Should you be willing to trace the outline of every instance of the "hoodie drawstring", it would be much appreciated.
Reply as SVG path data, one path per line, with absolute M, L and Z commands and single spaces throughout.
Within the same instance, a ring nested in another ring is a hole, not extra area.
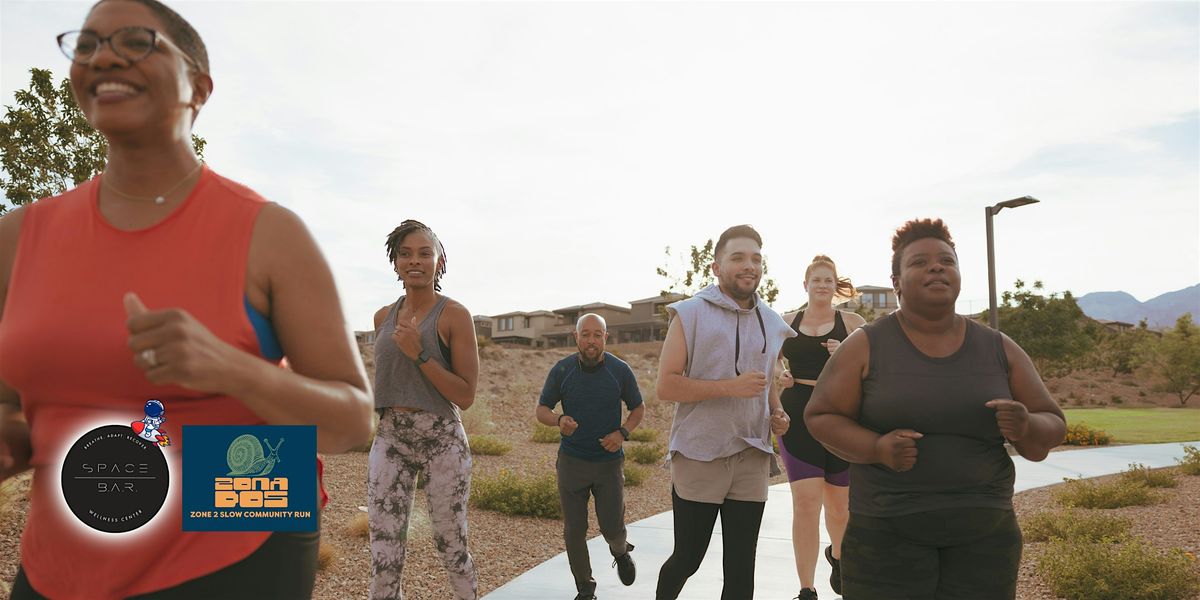
M 740 311 L 735 311 L 736 324 L 735 329 L 735 375 L 740 377 L 741 373 L 739 368 L 740 352 Z M 756 303 L 754 310 L 759 323 L 763 339 L 763 345 L 761 353 L 765 355 L 766 347 L 766 336 L 765 325 L 759 308 Z

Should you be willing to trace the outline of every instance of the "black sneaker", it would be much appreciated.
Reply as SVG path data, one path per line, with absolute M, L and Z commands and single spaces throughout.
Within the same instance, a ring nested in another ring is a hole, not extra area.
M 593 593 L 589 592 L 581 592 L 577 594 L 574 600 L 597 600 L 597 597 Z
M 840 560 L 833 557 L 832 550 L 832 546 L 827 546 L 825 550 L 825 555 L 832 568 L 830 578 L 830 583 L 831 587 L 836 594 L 841 594 L 842 584 L 840 568 Z
M 615 558 L 613 565 L 617 568 L 619 579 L 625 586 L 629 586 L 633 584 L 636 578 L 636 565 L 629 552 Z
M 818 596 L 817 591 L 813 588 L 803 588 L 797 596 L 792 600 L 817 600 Z

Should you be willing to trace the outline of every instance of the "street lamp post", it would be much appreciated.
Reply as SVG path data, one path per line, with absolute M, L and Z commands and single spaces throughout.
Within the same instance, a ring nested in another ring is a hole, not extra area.
M 989 288 L 989 324 L 994 329 L 998 329 L 997 297 L 995 271 L 995 259 L 993 225 L 993 216 L 1004 208 L 1014 208 L 1040 202 L 1031 196 L 1025 196 L 998 203 L 993 206 L 985 207 Z

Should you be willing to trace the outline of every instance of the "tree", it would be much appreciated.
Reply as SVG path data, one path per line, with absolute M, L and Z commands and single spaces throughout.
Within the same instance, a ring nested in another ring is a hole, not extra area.
M 29 89 L 15 91 L 16 106 L 6 106 L 6 114 L 0 125 L 0 187 L 7 202 L 0 202 L 0 215 L 11 208 L 60 193 L 91 178 L 104 169 L 108 149 L 105 137 L 92 128 L 76 103 L 67 78 L 55 86 L 50 70 L 30 69 L 31 79 Z M 203 138 L 192 135 L 193 147 L 202 160 L 206 142 Z
M 1111 369 L 1113 375 L 1133 373 L 1144 364 L 1149 345 L 1153 337 L 1147 326 L 1147 321 L 1143 318 L 1137 328 L 1129 332 L 1112 332 L 1102 329 L 1096 343 L 1094 364 L 1100 368 Z
M 1014 283 L 1015 291 L 1006 291 L 1003 295 L 1003 304 L 998 310 L 1000 329 L 1009 336 L 1031 356 L 1043 376 L 1054 376 L 1063 375 L 1073 370 L 1078 359 L 1090 352 L 1093 347 L 1096 330 L 1094 323 L 1086 318 L 1069 291 L 1063 293 L 1061 297 L 1056 292 L 1046 296 L 1041 295 L 1044 285 L 1038 280 L 1029 289 L 1021 279 Z
M 691 296 L 716 281 L 710 268 L 714 260 L 714 240 L 709 238 L 703 246 L 691 246 L 687 259 L 672 254 L 670 247 L 665 248 L 667 264 L 656 269 L 657 274 L 670 281 L 667 289 L 662 290 L 662 294 L 679 293 Z M 773 303 L 779 292 L 776 282 L 767 275 L 768 269 L 765 257 L 762 264 L 762 279 L 758 290 L 759 294 L 768 305 Z M 680 271 L 684 272 L 682 276 L 677 275 Z M 673 266 L 672 262 L 680 263 Z
M 1162 391 L 1176 394 L 1180 401 L 1181 406 L 1185 406 L 1190 397 L 1200 391 L 1200 329 L 1194 324 L 1190 313 L 1186 313 L 1178 318 L 1174 328 L 1164 334 L 1155 346 L 1155 358 L 1152 363 L 1152 369 L 1162 382 L 1157 388 Z

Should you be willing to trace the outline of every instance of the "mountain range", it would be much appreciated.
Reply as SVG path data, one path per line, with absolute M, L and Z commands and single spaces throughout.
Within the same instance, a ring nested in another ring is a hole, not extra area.
M 1119 321 L 1136 324 L 1142 319 L 1146 319 L 1150 328 L 1167 328 L 1174 325 L 1179 316 L 1190 311 L 1195 321 L 1200 322 L 1200 284 L 1163 294 L 1142 303 L 1128 293 L 1121 291 L 1093 292 L 1077 298 L 1078 305 L 1087 316 L 1097 319 Z

